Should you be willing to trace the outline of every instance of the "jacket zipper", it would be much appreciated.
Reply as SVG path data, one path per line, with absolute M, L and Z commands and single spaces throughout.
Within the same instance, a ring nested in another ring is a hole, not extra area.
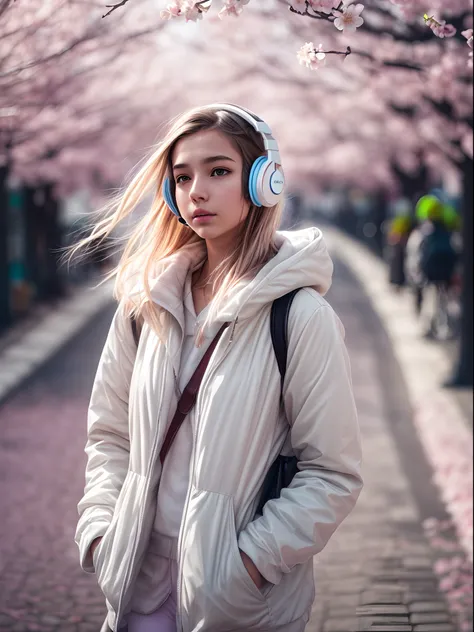
M 196 451 L 196 441 L 197 427 L 199 419 L 200 405 L 204 388 L 204 378 L 199 390 L 195 407 L 195 422 L 193 430 L 193 446 L 191 463 L 188 488 L 178 540 L 177 556 L 177 624 L 180 632 L 184 632 L 181 613 L 182 574 L 181 570 L 182 566 L 182 543 L 184 536 L 184 526 L 186 521 L 193 476 L 194 474 Z M 221 357 L 206 371 L 206 382 L 208 382 L 227 355 L 229 349 L 233 341 L 235 327 L 237 323 L 236 318 L 231 328 L 231 334 L 225 348 L 222 353 Z

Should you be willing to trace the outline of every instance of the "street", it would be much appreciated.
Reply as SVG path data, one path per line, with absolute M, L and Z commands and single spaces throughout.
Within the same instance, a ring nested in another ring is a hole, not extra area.
M 336 260 L 335 284 L 327 297 L 346 326 L 346 339 L 352 363 L 354 387 L 364 439 L 365 463 L 364 467 L 365 487 L 355 511 L 340 528 L 324 552 L 315 559 L 317 598 L 307 632 L 349 632 L 360 630 L 403 632 L 455 632 L 445 604 L 437 590 L 437 579 L 431 567 L 435 556 L 423 534 L 421 522 L 430 516 L 444 518 L 443 509 L 430 479 L 430 471 L 414 432 L 406 390 L 383 327 L 351 273 Z M 94 578 L 80 570 L 74 536 L 77 517 L 76 506 L 84 486 L 86 410 L 94 372 L 113 310 L 111 305 L 30 379 L 0 409 L 0 507 L 2 518 L 0 536 L 0 630 L 19 632 L 98 632 L 106 611 Z

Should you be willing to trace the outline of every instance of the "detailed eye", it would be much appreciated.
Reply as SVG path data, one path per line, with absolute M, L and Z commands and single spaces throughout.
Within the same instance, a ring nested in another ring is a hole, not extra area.
M 227 169 L 223 168 L 215 168 L 212 173 L 213 176 L 214 174 L 219 177 L 222 176 L 226 175 L 231 172 Z
M 189 180 L 188 176 L 182 175 L 178 176 L 177 176 L 176 180 L 176 184 L 180 184 L 183 183 L 183 178 L 188 178 Z

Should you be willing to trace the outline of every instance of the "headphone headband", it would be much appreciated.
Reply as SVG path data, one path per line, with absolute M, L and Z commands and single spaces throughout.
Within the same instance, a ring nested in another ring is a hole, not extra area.
M 264 143 L 264 147 L 268 154 L 268 158 L 277 164 L 281 166 L 281 160 L 278 145 L 272 134 L 271 129 L 267 123 L 250 110 L 233 104 L 225 103 L 216 103 L 208 106 L 210 108 L 215 109 L 219 109 L 236 114 L 245 120 L 262 136 Z

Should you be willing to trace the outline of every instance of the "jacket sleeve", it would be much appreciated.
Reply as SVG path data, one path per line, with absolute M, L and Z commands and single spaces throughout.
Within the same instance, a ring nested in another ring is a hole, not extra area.
M 129 440 L 128 407 L 129 388 L 136 352 L 130 321 L 124 315 L 120 306 L 113 319 L 99 363 L 93 387 L 88 411 L 87 440 L 85 451 L 87 456 L 85 492 L 78 505 L 79 519 L 76 532 L 75 540 L 79 547 L 81 565 L 86 572 L 95 572 L 89 549 L 93 540 L 104 535 L 112 519 L 115 505 L 128 469 L 130 447 Z
M 352 510 L 362 488 L 360 434 L 352 389 L 349 360 L 344 342 L 342 325 L 330 305 L 324 304 L 319 306 L 299 333 L 293 330 L 290 334 L 287 371 L 284 388 L 284 398 L 286 413 L 291 425 L 291 442 L 299 461 L 299 470 L 289 487 L 283 490 L 280 498 L 268 502 L 263 509 L 263 515 L 250 523 L 239 535 L 239 546 L 253 561 L 263 576 L 271 583 L 278 584 L 284 573 L 290 572 L 295 565 L 303 564 L 323 549 L 336 529 Z

